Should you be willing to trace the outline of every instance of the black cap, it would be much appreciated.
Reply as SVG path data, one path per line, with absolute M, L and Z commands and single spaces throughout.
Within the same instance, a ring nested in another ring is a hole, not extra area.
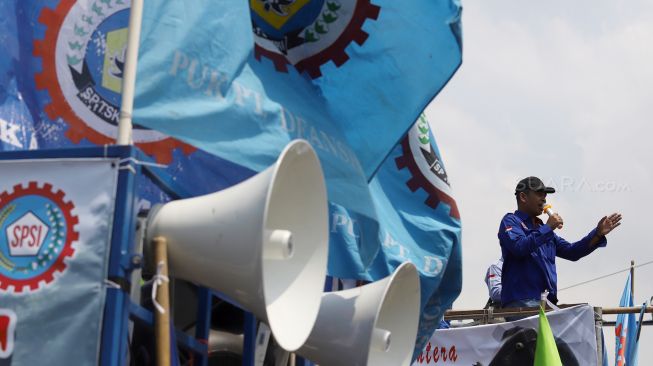
M 555 188 L 545 186 L 541 179 L 531 176 L 532 177 L 525 178 L 520 181 L 516 187 L 515 194 L 522 192 L 530 191 L 539 192 L 544 192 L 548 194 L 555 193 Z

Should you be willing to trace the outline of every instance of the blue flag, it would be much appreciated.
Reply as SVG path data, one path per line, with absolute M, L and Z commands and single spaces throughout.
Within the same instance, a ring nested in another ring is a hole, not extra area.
M 442 158 L 425 116 L 421 115 L 419 119 L 391 152 L 369 185 L 379 221 L 379 239 L 382 244 L 380 252 L 370 266 L 366 266 L 360 261 L 335 263 L 339 271 L 349 273 L 341 279 L 345 287 L 351 287 L 358 280 L 374 281 L 389 275 L 406 260 L 415 264 L 420 276 L 421 302 L 420 323 L 413 357 L 418 356 L 430 338 L 434 330 L 438 328 L 445 311 L 451 307 L 462 287 L 461 228 L 460 215 L 454 199 Z M 347 258 L 346 251 L 355 251 L 360 237 L 357 225 L 346 226 L 354 221 L 345 210 L 334 212 L 333 227 L 344 227 L 338 236 L 331 235 L 330 240 L 339 244 L 330 246 L 330 257 Z
M 195 1 L 191 7 L 184 1 L 149 0 L 145 3 L 138 76 L 135 118 L 139 123 L 180 138 L 206 150 L 254 169 L 260 169 L 259 153 L 233 152 L 233 143 L 256 141 L 257 149 L 281 149 L 283 135 L 293 134 L 329 148 L 328 141 L 321 141 L 325 125 L 337 125 L 360 163 L 365 176 L 369 179 L 388 153 L 429 102 L 447 82 L 461 63 L 460 26 L 460 8 L 456 0 L 398 2 L 387 0 L 253 0 Z M 284 129 L 283 123 L 292 117 L 312 127 L 292 132 Z
M 382 250 L 368 271 L 359 263 L 360 273 L 358 277 L 374 280 L 387 276 L 406 260 L 416 265 L 420 275 L 421 295 L 421 318 L 414 356 L 420 353 L 447 310 L 460 293 L 462 286 L 461 231 L 460 215 L 454 199 L 442 158 L 426 118 L 422 115 L 391 153 L 369 185 L 379 218 Z
M 138 70 L 134 117 L 138 124 L 161 131 L 254 171 L 259 171 L 272 164 L 285 145 L 294 138 L 307 139 L 317 151 L 325 173 L 331 212 L 332 252 L 341 252 L 344 256 L 330 256 L 329 274 L 348 278 L 356 273 L 355 262 L 368 266 L 379 251 L 379 222 L 367 183 L 378 166 L 428 102 L 446 83 L 460 63 L 459 24 L 459 6 L 451 1 L 422 1 L 399 5 L 390 1 L 351 0 L 347 1 L 251 1 L 247 3 L 241 0 L 196 1 L 191 8 L 183 1 L 149 1 L 145 3 Z
M 636 314 L 618 314 L 615 329 L 616 344 L 615 347 L 615 366 L 635 366 L 637 363 L 636 359 L 637 341 L 637 327 Z M 633 307 L 633 300 L 631 290 L 631 277 L 629 273 L 622 295 L 620 302 L 620 307 Z

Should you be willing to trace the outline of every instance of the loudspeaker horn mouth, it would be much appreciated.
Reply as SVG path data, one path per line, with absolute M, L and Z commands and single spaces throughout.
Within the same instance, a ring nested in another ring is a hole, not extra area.
M 155 236 L 163 236 L 167 238 L 170 275 L 211 288 L 224 294 L 268 324 L 280 347 L 292 352 L 301 347 L 309 336 L 318 315 L 328 260 L 329 216 L 326 186 L 318 156 L 308 142 L 296 139 L 287 145 L 273 165 L 240 183 L 206 195 L 177 200 L 153 208 L 148 217 L 146 235 L 148 242 Z

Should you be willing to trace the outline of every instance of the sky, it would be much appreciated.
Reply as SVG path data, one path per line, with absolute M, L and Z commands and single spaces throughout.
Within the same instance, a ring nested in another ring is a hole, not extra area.
M 584 0 L 535 2 L 467 0 L 463 2 L 463 65 L 448 85 L 426 110 L 444 160 L 462 217 L 463 233 L 463 290 L 453 309 L 481 309 L 488 297 L 484 279 L 486 268 L 501 255 L 496 232 L 503 214 L 515 210 L 514 188 L 521 178 L 535 174 L 558 191 L 546 198 L 564 218 L 565 227 L 557 233 L 571 242 L 578 240 L 594 228 L 602 216 L 615 212 L 623 213 L 623 224 L 608 235 L 608 246 L 576 262 L 557 259 L 559 289 L 628 267 L 632 258 L 636 264 L 653 261 L 653 241 L 649 237 L 648 208 L 653 202 L 653 127 L 650 123 L 653 115 L 653 3 L 647 0 L 621 2 Z M 627 272 L 595 282 L 559 292 L 560 303 L 589 303 L 594 306 L 618 307 Z M 653 296 L 653 263 L 635 270 L 635 302 L 640 304 Z M 641 346 L 639 352 L 639 365 L 653 364 L 653 347 Z M 614 364 L 614 327 L 605 327 L 610 364 Z M 640 345 L 653 344 L 653 326 L 643 328 Z

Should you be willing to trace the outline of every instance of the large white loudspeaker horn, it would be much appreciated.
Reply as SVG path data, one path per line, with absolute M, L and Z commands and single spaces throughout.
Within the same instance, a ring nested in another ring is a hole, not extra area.
M 306 141 L 296 139 L 285 148 L 275 164 L 257 175 L 233 187 L 208 195 L 175 201 L 155 207 L 148 217 L 147 242 L 160 235 L 167 239 L 171 276 L 194 282 L 221 292 L 237 302 L 269 325 L 278 343 L 286 350 L 293 351 L 299 348 L 308 337 L 318 314 L 326 271 L 328 248 L 328 210 L 325 185 L 320 163 L 314 151 Z
M 323 294 L 319 315 L 312 332 L 306 344 L 296 352 L 321 366 L 410 366 L 418 329 L 420 306 L 420 287 L 418 274 L 413 264 L 406 262 L 396 269 L 392 275 L 381 280 L 356 288 Z

